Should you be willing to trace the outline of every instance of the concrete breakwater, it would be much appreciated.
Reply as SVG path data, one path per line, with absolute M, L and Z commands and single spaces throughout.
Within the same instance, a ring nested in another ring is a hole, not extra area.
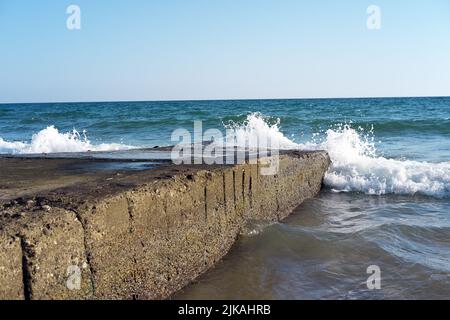
M 14 183 L 1 182 L 0 193 L 0 299 L 164 299 L 183 287 L 210 268 L 228 252 L 242 228 L 251 220 L 281 220 L 303 201 L 317 194 L 321 187 L 323 177 L 330 163 L 328 155 L 322 151 L 309 152 L 289 151 L 280 155 L 278 175 L 260 175 L 260 162 L 254 164 L 198 166 L 164 164 L 157 168 L 137 171 L 118 170 L 89 173 L 67 170 L 75 161 L 77 166 L 81 160 L 35 159 L 2 159 L 2 180 L 29 181 L 18 189 L 13 188 Z M 61 173 L 45 178 L 40 177 L 48 166 L 60 169 Z M 33 168 L 36 173 L 24 173 L 26 168 Z M 47 182 L 48 188 L 41 187 Z

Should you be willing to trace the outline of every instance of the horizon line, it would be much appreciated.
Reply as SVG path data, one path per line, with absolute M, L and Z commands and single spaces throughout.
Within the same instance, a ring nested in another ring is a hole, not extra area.
M 77 101 L 55 101 L 19 102 L 0 102 L 0 105 L 39 104 L 65 104 L 88 103 L 132 103 L 155 102 L 197 102 L 220 101 L 254 101 L 287 100 L 334 100 L 357 99 L 394 99 L 417 98 L 450 98 L 450 96 L 442 95 L 425 95 L 423 96 L 364 96 L 342 97 L 313 97 L 305 98 L 307 97 L 299 98 L 222 98 L 188 99 L 177 99 L 133 100 L 117 100 Z

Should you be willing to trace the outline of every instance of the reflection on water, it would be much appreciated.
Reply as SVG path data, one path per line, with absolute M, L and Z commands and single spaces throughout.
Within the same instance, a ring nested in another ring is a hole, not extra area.
M 174 297 L 176 299 L 404 299 L 450 299 L 450 199 L 439 200 L 425 197 L 371 196 L 324 191 L 318 198 L 307 201 L 298 208 L 295 213 L 282 223 L 269 226 L 262 232 L 257 232 L 241 237 L 229 255 L 212 270 Z M 378 265 L 381 269 L 381 290 L 367 290 L 366 280 L 370 276 L 366 272 L 369 265 Z

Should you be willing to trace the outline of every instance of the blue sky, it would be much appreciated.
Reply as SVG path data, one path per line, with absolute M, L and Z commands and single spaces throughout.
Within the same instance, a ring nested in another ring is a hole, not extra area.
M 417 0 L 349 0 L 345 1 L 325 0 L 308 1 L 294 0 L 113 0 L 39 0 L 0 0 L 0 102 L 106 101 L 135 100 L 337 97 L 450 95 L 450 2 L 446 0 L 421 1 Z M 81 30 L 69 31 L 66 27 L 66 7 L 76 3 L 81 9 Z M 381 8 L 381 30 L 367 30 L 367 7 L 373 4 Z

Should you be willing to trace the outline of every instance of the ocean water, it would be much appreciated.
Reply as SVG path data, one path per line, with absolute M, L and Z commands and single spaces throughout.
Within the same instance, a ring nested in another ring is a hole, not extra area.
M 242 236 L 230 254 L 217 266 L 177 296 L 183 298 L 285 298 L 289 299 L 328 298 L 427 298 L 450 299 L 450 98 L 430 98 L 325 99 L 283 100 L 136 102 L 31 104 L 0 105 L 0 154 L 13 154 L 104 151 L 122 150 L 121 155 L 131 149 L 172 145 L 171 134 L 176 129 L 183 128 L 193 131 L 193 120 L 202 120 L 204 130 L 211 128 L 222 130 L 233 126 L 235 136 L 267 136 L 277 140 L 282 148 L 309 149 L 326 149 L 334 162 L 325 176 L 325 188 L 318 197 L 304 202 L 287 221 L 263 227 L 255 226 L 255 232 Z M 381 290 L 369 290 L 366 285 L 369 265 L 378 265 L 381 271 Z

